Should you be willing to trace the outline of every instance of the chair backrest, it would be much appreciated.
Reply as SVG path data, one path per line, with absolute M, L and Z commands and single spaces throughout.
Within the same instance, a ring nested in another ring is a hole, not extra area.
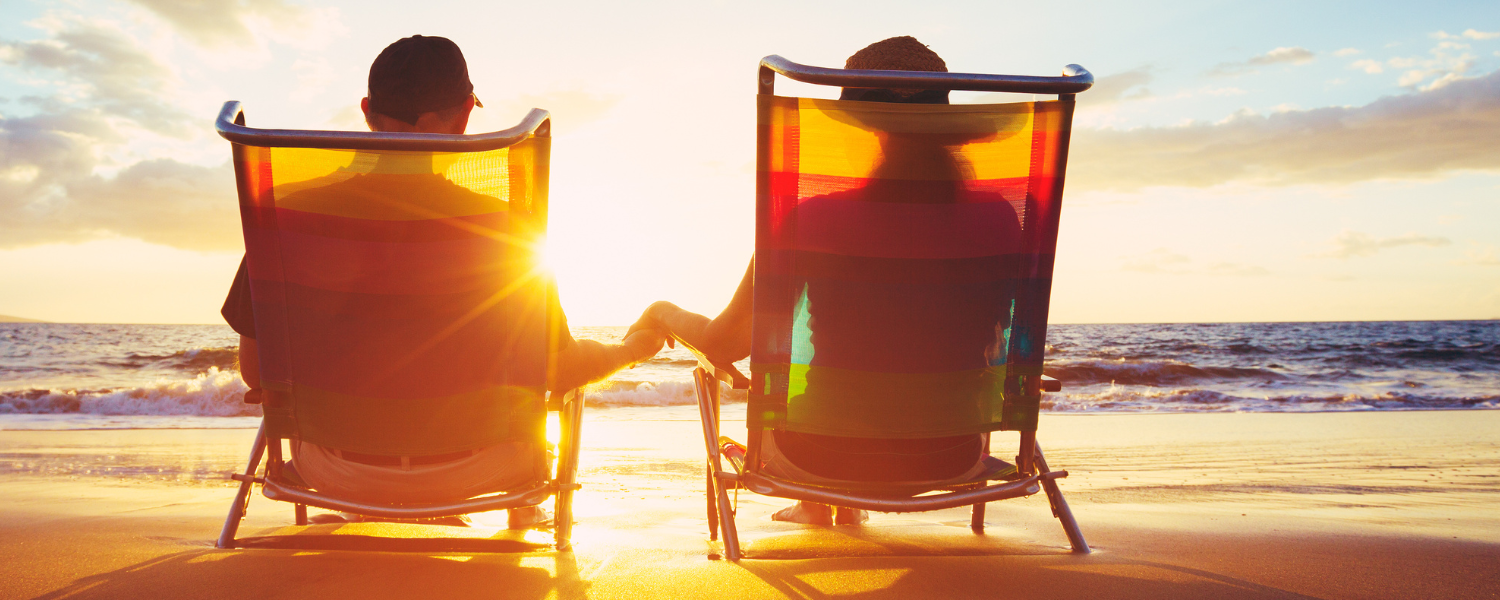
M 473 449 L 515 439 L 542 443 L 545 429 L 545 380 L 551 327 L 557 327 L 555 289 L 536 258 L 546 232 L 549 143 L 546 112 L 534 111 L 520 128 L 485 136 L 295 132 L 249 129 L 220 119 L 220 133 L 232 141 L 256 325 L 268 433 L 343 450 L 389 455 L 426 455 Z
M 975 105 L 894 104 L 781 97 L 762 92 L 759 98 L 759 143 L 754 315 L 749 427 L 866 438 L 926 438 L 999 430 L 1035 431 L 1051 279 L 1073 101 L 1070 94 L 1054 101 Z M 922 88 L 918 81 L 893 87 Z

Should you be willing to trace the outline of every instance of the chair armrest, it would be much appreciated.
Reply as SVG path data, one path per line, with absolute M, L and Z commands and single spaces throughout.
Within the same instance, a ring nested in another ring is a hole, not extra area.
M 1049 376 L 1043 375 L 1041 385 L 1043 392 L 1060 392 L 1062 389 L 1062 382 Z
M 693 354 L 701 367 L 713 377 L 718 380 L 731 385 L 732 389 L 749 389 L 749 379 L 732 364 L 711 359 L 692 345 L 687 343 L 681 338 L 674 335 L 673 339 Z

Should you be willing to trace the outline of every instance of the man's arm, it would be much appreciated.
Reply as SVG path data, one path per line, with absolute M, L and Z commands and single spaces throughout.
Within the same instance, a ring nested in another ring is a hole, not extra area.
M 733 362 L 744 358 L 750 354 L 751 330 L 753 311 L 753 283 L 754 263 L 752 259 L 729 305 L 714 319 L 685 310 L 669 302 L 661 301 L 650 306 L 630 331 L 654 327 L 662 329 L 669 335 L 678 339 L 713 359 L 728 362 Z
M 665 340 L 665 333 L 654 329 L 647 329 L 628 333 L 622 344 L 605 344 L 591 340 L 578 340 L 568 348 L 556 354 L 554 366 L 547 385 L 548 391 L 567 391 L 604 378 L 626 367 L 649 359 L 660 350 Z
M 250 390 L 247 394 L 259 395 L 261 387 L 258 358 L 258 348 L 255 339 L 241 335 L 238 353 L 239 370 L 242 378 Z

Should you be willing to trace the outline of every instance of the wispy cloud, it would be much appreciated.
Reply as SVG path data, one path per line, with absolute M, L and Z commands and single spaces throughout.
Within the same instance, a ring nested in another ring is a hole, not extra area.
M 1492 267 L 1500 267 L 1500 249 L 1492 245 L 1474 245 L 1467 251 L 1465 260 L 1460 261 L 1461 264 L 1465 264 Z
M 1242 277 L 1252 277 L 1268 275 L 1270 271 L 1261 266 L 1230 262 L 1217 262 L 1204 265 L 1197 263 L 1187 256 L 1165 248 L 1156 248 L 1149 252 L 1125 258 L 1121 266 L 1123 270 L 1144 273 L 1186 275 L 1208 275 Z
M 67 104 L 92 107 L 107 116 L 127 119 L 153 131 L 182 134 L 187 126 L 186 114 L 165 100 L 179 83 L 173 71 L 114 24 L 77 18 L 49 18 L 39 23 L 50 35 L 47 39 L 19 42 L 0 42 L 0 63 L 64 82 L 57 92 L 59 100 L 65 100 Z M 32 104 L 53 105 L 53 100 L 33 97 Z
M 269 36 L 288 43 L 317 46 L 329 37 L 344 33 L 336 9 L 314 9 L 280 0 L 127 0 L 149 11 L 168 23 L 181 35 L 200 46 L 208 48 L 251 47 L 258 44 L 261 36 Z
M 555 134 L 564 134 L 603 117 L 622 100 L 623 96 L 616 94 L 601 94 L 579 89 L 560 89 L 536 94 L 524 94 L 496 99 L 485 97 L 485 108 L 475 113 L 476 120 L 469 126 L 471 131 L 507 128 L 511 126 L 531 108 L 544 108 L 556 115 L 567 115 L 566 119 L 557 121 L 563 127 L 554 129 Z
M 1403 87 L 1427 90 L 1439 88 L 1465 77 L 1477 62 L 1477 57 L 1472 51 L 1472 42 L 1500 37 L 1500 33 L 1492 34 L 1471 29 L 1462 34 L 1454 35 L 1439 31 L 1434 35 L 1439 41 L 1426 55 L 1394 57 L 1387 60 L 1385 65 L 1401 72 L 1397 84 Z
M 189 114 L 170 101 L 181 84 L 174 73 L 125 32 L 111 25 L 78 18 L 55 18 L 39 23 L 48 37 L 36 41 L 0 43 L 0 62 L 41 77 L 49 94 L 26 98 L 32 113 L 22 116 L 0 116 L 0 248 L 121 235 L 195 249 L 229 249 L 240 246 L 231 173 L 227 167 L 202 167 L 166 158 L 121 164 L 131 154 L 123 148 L 146 137 L 191 139 L 196 132 Z M 113 178 L 99 172 L 119 170 Z
M 1346 57 L 1358 55 L 1362 53 L 1361 50 L 1354 48 L 1344 48 L 1333 52 L 1333 55 L 1339 57 Z
M 1341 259 L 1370 256 L 1384 250 L 1405 246 L 1441 247 L 1450 245 L 1452 241 L 1444 237 L 1423 235 L 1412 233 L 1389 237 L 1376 237 L 1365 233 L 1345 230 L 1332 240 L 1332 250 L 1314 256 Z
M 1459 34 L 1450 34 L 1444 31 L 1437 32 L 1434 36 L 1439 39 L 1444 39 L 1453 40 L 1457 39 L 1480 40 L 1500 39 L 1500 31 L 1492 32 L 1486 32 L 1480 31 L 1470 28 Z
M 1217 123 L 1194 122 L 1183 126 L 1075 130 L 1070 160 L 1070 189 L 1136 190 L 1150 186 L 1204 187 L 1239 181 L 1272 185 L 1307 183 L 1340 183 L 1389 178 L 1425 178 L 1463 169 L 1500 170 L 1500 152 L 1495 152 L 1495 140 L 1500 139 L 1500 71 L 1479 78 L 1461 78 L 1439 88 L 1382 98 L 1364 106 L 1288 110 L 1271 114 L 1240 113 Z
M 1095 106 L 1151 97 L 1151 91 L 1145 87 L 1154 79 L 1150 67 L 1140 67 L 1131 70 L 1100 77 L 1088 92 L 1080 97 L 1080 101 Z
M 1384 70 L 1384 66 L 1380 61 L 1369 59 L 1364 59 L 1353 62 L 1350 66 L 1351 68 L 1363 71 L 1368 74 L 1381 74 Z
M 1236 75 L 1253 71 L 1260 66 L 1270 66 L 1279 64 L 1300 65 L 1312 62 L 1316 57 L 1315 53 L 1305 48 L 1299 47 L 1279 47 L 1264 54 L 1253 57 L 1244 61 L 1221 63 L 1209 71 L 1209 75 L 1218 76 Z

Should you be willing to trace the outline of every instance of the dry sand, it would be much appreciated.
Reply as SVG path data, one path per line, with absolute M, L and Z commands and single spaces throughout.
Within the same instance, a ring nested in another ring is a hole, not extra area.
M 292 507 L 255 496 L 241 534 L 248 548 L 218 551 L 212 547 L 233 490 L 219 478 L 244 460 L 252 430 L 0 431 L 0 598 L 213 598 L 308 597 L 399 598 L 831 597 L 950 598 L 1497 598 L 1500 588 L 1500 411 L 1331 414 L 1047 415 L 1040 435 L 1053 465 L 1073 473 L 1061 483 L 1096 553 L 1073 556 L 1041 496 L 990 504 L 986 536 L 970 534 L 965 510 L 874 517 L 867 525 L 821 529 L 771 522 L 767 516 L 786 502 L 741 493 L 739 522 L 749 559 L 736 564 L 710 558 L 720 547 L 707 541 L 701 487 L 701 441 L 695 421 L 637 420 L 663 412 L 592 412 L 586 430 L 574 552 L 551 552 L 544 532 L 518 535 L 498 530 L 504 514 L 476 514 L 474 528 L 365 524 L 292 525 Z

